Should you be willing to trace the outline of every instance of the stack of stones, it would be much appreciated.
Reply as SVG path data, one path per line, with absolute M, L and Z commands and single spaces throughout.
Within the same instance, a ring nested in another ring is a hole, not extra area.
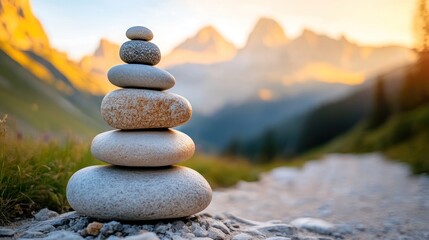
M 149 41 L 153 38 L 153 33 L 145 27 L 138 26 L 128 29 L 126 35 L 130 40 L 121 45 L 120 56 L 126 64 L 115 66 L 108 71 L 108 78 L 111 83 L 124 89 L 114 90 L 104 97 L 101 107 L 101 113 L 105 121 L 114 128 L 119 129 L 102 133 L 95 137 L 92 143 L 91 150 L 94 157 L 112 165 L 87 167 L 76 172 L 69 181 L 67 188 L 67 197 L 70 204 L 78 213 L 99 219 L 120 220 L 148 220 L 186 217 L 199 212 L 206 208 L 211 201 L 212 191 L 206 180 L 194 170 L 184 167 L 173 165 L 190 158 L 194 154 L 195 146 L 191 138 L 185 134 L 171 128 L 185 123 L 191 118 L 192 110 L 190 103 L 184 97 L 163 91 L 175 86 L 175 79 L 171 74 L 153 66 L 160 62 L 161 56 L 159 48 Z

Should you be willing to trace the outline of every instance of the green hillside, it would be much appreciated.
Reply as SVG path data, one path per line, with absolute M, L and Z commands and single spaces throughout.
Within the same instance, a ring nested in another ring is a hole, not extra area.
M 27 70 L 17 63 L 1 50 L 0 52 L 0 115 L 8 115 L 7 121 L 9 131 L 28 134 L 51 134 L 57 136 L 71 135 L 75 137 L 85 138 L 90 137 L 99 132 L 107 127 L 100 117 L 99 108 L 102 97 L 96 97 L 82 92 L 75 89 L 71 94 L 63 92 L 36 77 Z M 52 66 L 46 66 L 52 74 L 57 76 L 62 73 Z M 48 64 L 47 62 L 43 63 L 42 59 L 38 60 L 43 64 Z M 64 78 L 62 80 L 66 83 L 68 79 Z
M 409 163 L 415 173 L 429 173 L 429 105 L 425 105 L 409 112 L 392 116 L 381 126 L 373 131 L 366 128 L 367 122 L 362 122 L 352 130 L 331 142 L 317 151 L 318 153 L 329 152 L 356 152 L 361 153 L 366 152 L 381 151 L 387 154 L 390 158 Z

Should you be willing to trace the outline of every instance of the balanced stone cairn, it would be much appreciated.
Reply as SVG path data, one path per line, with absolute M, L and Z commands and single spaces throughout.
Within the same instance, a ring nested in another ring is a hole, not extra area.
M 120 49 L 120 57 L 126 64 L 115 66 L 108 71 L 108 78 L 111 83 L 124 89 L 114 90 L 105 96 L 101 105 L 101 113 L 105 121 L 114 128 L 119 129 L 101 133 L 94 138 L 91 147 L 91 151 L 94 157 L 112 165 L 87 167 L 76 172 L 67 183 L 67 198 L 72 208 L 81 214 L 96 218 L 110 220 L 147 220 L 177 218 L 189 216 L 201 211 L 209 205 L 213 193 L 206 180 L 197 172 L 189 168 L 172 165 L 191 158 L 195 150 L 195 145 L 191 138 L 183 133 L 169 128 L 175 127 L 183 124 L 191 118 L 192 108 L 189 102 L 181 96 L 163 91 L 175 86 L 175 78 L 169 73 L 153 66 L 160 62 L 161 56 L 159 48 L 149 41 L 153 39 L 153 33 L 145 27 L 135 26 L 127 30 L 126 35 L 131 41 L 125 42 Z

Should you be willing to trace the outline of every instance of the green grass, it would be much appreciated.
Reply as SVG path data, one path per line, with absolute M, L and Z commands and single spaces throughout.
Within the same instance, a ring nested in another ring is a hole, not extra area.
M 25 139 L 21 140 L 16 140 L 9 138 L 0 138 L 0 224 L 19 217 L 28 217 L 32 211 L 45 207 L 61 212 L 69 209 L 65 195 L 65 187 L 70 176 L 77 170 L 83 167 L 100 163 L 92 158 L 87 144 L 71 140 L 62 143 L 53 141 L 45 142 Z

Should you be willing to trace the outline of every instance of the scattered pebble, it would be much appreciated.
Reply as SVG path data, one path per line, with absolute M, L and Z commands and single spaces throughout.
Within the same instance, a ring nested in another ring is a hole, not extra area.
M 299 218 L 292 221 L 291 224 L 299 228 L 306 229 L 306 230 L 322 234 L 327 234 L 327 235 L 331 234 L 334 230 L 335 228 L 334 224 L 328 222 L 321 219 L 313 218 Z
M 33 231 L 25 231 L 21 236 L 21 238 L 40 238 L 45 236 L 45 234 L 41 232 Z
M 57 212 L 49 210 L 50 209 L 45 208 L 43 209 L 41 209 L 38 213 L 34 214 L 34 217 L 36 221 L 44 221 L 54 217 L 57 217 L 59 214 Z
M 127 240 L 160 240 L 160 238 L 158 238 L 156 234 L 151 232 L 146 232 L 141 234 L 128 237 L 124 238 Z
M 58 231 L 54 231 L 48 234 L 48 236 L 43 239 L 46 240 L 59 240 L 57 239 L 66 240 L 82 240 L 83 238 L 77 234 L 73 232 L 62 230 Z
M 17 233 L 12 229 L 0 227 L 0 237 L 11 237 L 15 235 L 13 234 Z
M 252 236 L 248 234 L 244 233 L 240 233 L 236 235 L 233 238 L 233 240 L 251 240 L 252 238 Z
M 86 227 L 86 231 L 87 235 L 97 236 L 100 232 L 100 231 L 103 226 L 103 224 L 99 222 L 93 222 L 87 225 L 89 226 Z

